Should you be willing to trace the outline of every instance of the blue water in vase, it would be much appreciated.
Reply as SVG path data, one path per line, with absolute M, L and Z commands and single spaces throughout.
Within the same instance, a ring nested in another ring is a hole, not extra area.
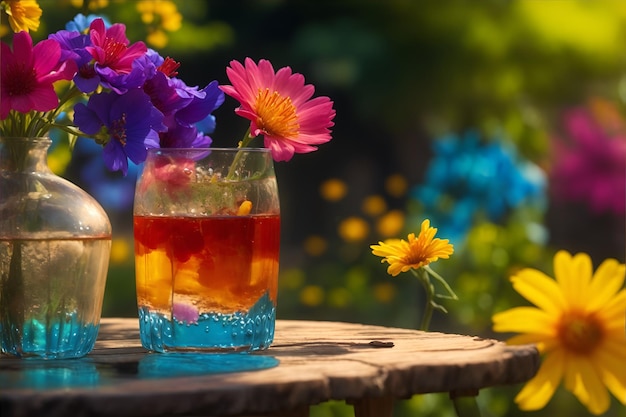
M 52 318 L 47 321 L 33 318 L 27 320 L 22 324 L 21 328 L 15 324 L 0 326 L 0 346 L 1 352 L 24 358 L 62 359 L 67 358 L 76 358 L 84 356 L 92 350 L 98 334 L 99 326 L 92 323 L 85 323 L 77 319 L 77 312 L 67 314 L 64 318 Z

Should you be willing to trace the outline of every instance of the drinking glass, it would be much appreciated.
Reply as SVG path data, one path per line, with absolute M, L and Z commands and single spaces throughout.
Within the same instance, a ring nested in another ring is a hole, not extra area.
M 225 148 L 183 149 L 149 149 L 143 170 L 137 182 L 134 206 L 134 227 L 137 295 L 141 343 L 146 348 L 156 352 L 179 351 L 247 351 L 268 349 L 274 336 L 279 260 L 280 213 L 277 183 L 270 151 L 264 148 Z

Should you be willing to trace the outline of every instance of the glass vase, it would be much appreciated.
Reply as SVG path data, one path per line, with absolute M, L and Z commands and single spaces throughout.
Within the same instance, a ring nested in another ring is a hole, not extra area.
M 157 352 L 178 351 L 250 351 L 267 349 L 273 341 L 277 291 L 280 226 L 280 216 L 278 192 L 271 154 L 268 149 L 150 149 L 136 188 L 134 214 L 136 282 L 141 341 L 144 347 Z
M 16 138 L 0 137 L 0 346 L 3 353 L 25 358 L 33 357 L 49 359 L 82 357 L 92 350 L 98 332 L 111 245 L 111 224 L 104 210 L 89 194 L 70 182 L 54 174 L 47 165 L 47 152 L 51 142 L 48 138 Z

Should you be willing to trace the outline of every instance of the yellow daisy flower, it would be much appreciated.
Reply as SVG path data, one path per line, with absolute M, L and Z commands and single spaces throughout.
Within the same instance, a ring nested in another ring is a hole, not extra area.
M 4 10 L 8 15 L 8 19 L 11 29 L 16 33 L 22 31 L 28 32 L 29 30 L 36 31 L 39 27 L 42 10 L 39 6 L 36 0 L 6 0 L 3 2 Z
M 409 271 L 411 269 L 418 269 L 438 260 L 439 258 L 446 259 L 453 253 L 453 245 L 449 243 L 448 239 L 433 238 L 438 230 L 430 226 L 430 221 L 427 219 L 421 223 L 421 230 L 417 238 L 414 233 L 408 234 L 408 241 L 401 239 L 389 239 L 376 245 L 370 246 L 374 255 L 383 257 L 381 263 L 387 262 L 389 265 L 387 272 L 394 277 L 403 272 Z
M 626 289 L 622 289 L 625 277 L 625 266 L 614 259 L 606 259 L 594 273 L 591 258 L 583 252 L 573 256 L 564 251 L 559 251 L 554 258 L 554 271 L 556 280 L 535 269 L 523 269 L 511 278 L 514 289 L 537 307 L 518 307 L 493 315 L 494 331 L 521 333 L 507 341 L 512 344 L 535 343 L 545 358 L 536 376 L 527 383 L 515 399 L 522 410 L 537 410 L 543 408 L 551 398 L 562 379 L 567 390 L 571 391 L 590 412 L 597 415 L 604 413 L 610 407 L 610 398 L 607 389 L 626 405 Z

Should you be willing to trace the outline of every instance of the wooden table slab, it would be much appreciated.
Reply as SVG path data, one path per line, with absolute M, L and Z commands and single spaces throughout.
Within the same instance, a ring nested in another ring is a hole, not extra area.
M 357 417 L 390 416 L 394 400 L 422 393 L 448 392 L 452 395 L 476 395 L 478 390 L 486 387 L 520 383 L 529 380 L 539 368 L 539 355 L 533 346 L 508 346 L 499 341 L 459 335 L 338 322 L 277 320 L 275 342 L 268 351 L 251 354 L 163 354 L 146 352 L 139 343 L 137 319 L 121 319 L 103 318 L 95 349 L 85 358 L 59 361 L 25 360 L 0 355 L 0 413 L 1 417 L 51 416 L 118 416 L 149 417 L 187 415 L 220 416 L 308 416 L 308 406 L 331 400 L 345 400 L 354 405 Z M 239 365 L 244 369 L 235 373 L 234 365 Z

